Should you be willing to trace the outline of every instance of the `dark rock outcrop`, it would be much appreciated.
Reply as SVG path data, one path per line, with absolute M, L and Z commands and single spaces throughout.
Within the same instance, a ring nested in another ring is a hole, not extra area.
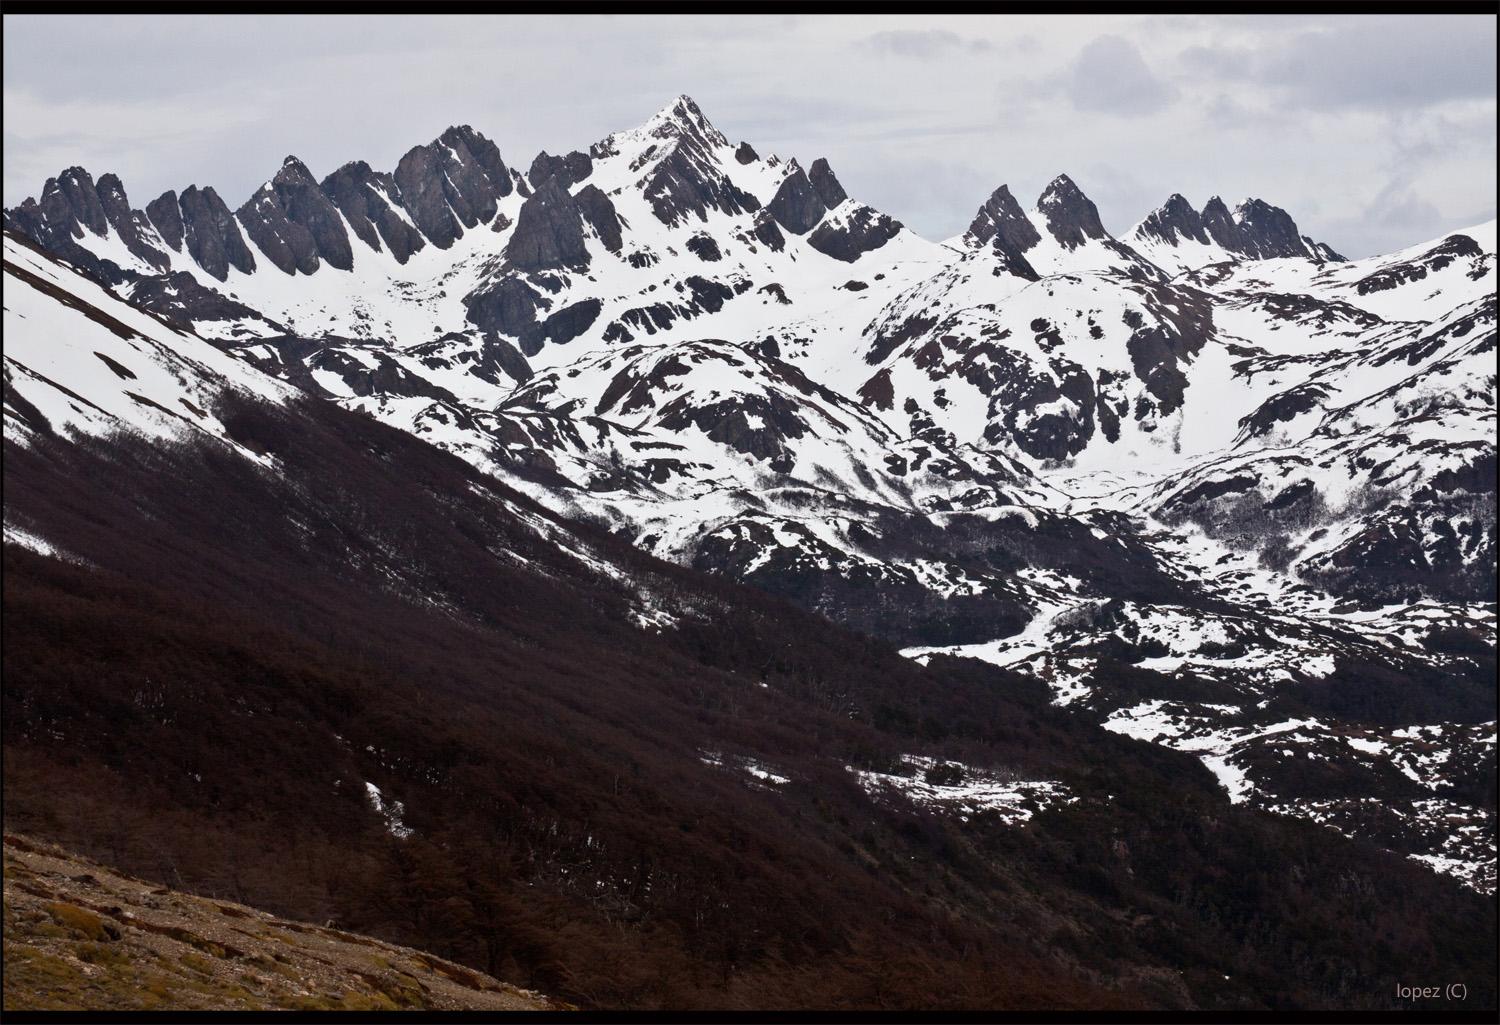
M 612 202 L 605 193 L 594 185 L 587 185 L 572 197 L 584 219 L 590 224 L 605 246 L 611 252 L 617 254 L 621 251 L 623 243 L 622 224 Z
M 424 236 L 440 249 L 448 249 L 464 230 L 494 218 L 497 200 L 513 190 L 512 179 L 494 144 L 468 126 L 451 127 L 432 143 L 411 149 L 400 161 L 394 176 L 402 204 Z
M 164 270 L 171 264 L 168 255 L 157 247 L 151 237 L 152 229 L 145 214 L 130 207 L 123 185 L 117 175 L 110 173 L 100 177 L 96 184 L 97 195 L 108 222 L 132 255 L 158 270 Z
M 794 234 L 803 235 L 816 226 L 826 212 L 826 206 L 804 171 L 793 162 L 791 173 L 784 179 L 767 208 L 776 222 Z
M 1281 257 L 1311 256 L 1294 221 L 1286 211 L 1258 199 L 1249 199 L 1236 209 L 1235 218 L 1239 225 L 1243 247 L 1240 251 L 1246 255 L 1261 259 Z
M 824 254 L 845 262 L 853 262 L 865 253 L 882 247 L 899 233 L 903 226 L 891 217 L 867 207 L 860 206 L 842 224 L 835 224 L 830 220 L 824 220 L 808 236 L 808 244 Z
M 779 252 L 785 247 L 785 238 L 773 216 L 767 211 L 762 211 L 756 218 L 754 225 L 753 234 L 755 238 L 774 252 Z
M 1211 241 L 1209 233 L 1205 230 L 1203 218 L 1181 194 L 1174 193 L 1165 204 L 1146 218 L 1140 226 L 1139 234 L 1173 244 L 1180 240 L 1189 240 L 1207 245 Z
M 1019 205 L 1006 185 L 1002 185 L 994 191 L 986 202 L 977 212 L 966 234 L 978 244 L 985 244 L 998 237 L 1004 240 L 1008 248 L 1023 253 L 1040 241 L 1040 235 Z
M 722 258 L 722 254 L 715 240 L 709 234 L 700 232 L 689 238 L 685 245 L 688 250 L 705 262 L 719 262 Z
M 742 141 L 738 146 L 735 152 L 735 159 L 742 165 L 747 165 L 759 159 L 759 156 L 752 146 L 747 142 Z
M 517 276 L 508 275 L 475 291 L 464 300 L 467 311 L 467 319 L 482 329 L 517 337 L 535 326 L 538 311 L 546 309 L 551 304 L 539 292 Z
M 194 185 L 183 191 L 178 201 L 183 225 L 185 244 L 190 255 L 207 273 L 221 281 L 226 279 L 231 266 L 246 274 L 255 270 L 255 260 L 241 233 L 239 225 L 225 204 L 212 187 L 199 188 Z
M 1059 175 L 1049 185 L 1039 198 L 1037 206 L 1043 217 L 1050 232 L 1064 248 L 1071 250 L 1080 246 L 1090 239 L 1101 239 L 1109 237 L 1100 220 L 1097 208 L 1067 175 Z
M 587 268 L 589 260 L 583 232 L 583 215 L 578 204 L 556 178 L 549 180 L 523 203 L 519 212 L 516 226 L 505 250 L 506 257 L 511 266 L 524 271 L 532 271 Z
M 847 199 L 847 194 L 832 170 L 826 158 L 819 157 L 811 166 L 808 172 L 808 180 L 826 208 L 832 210 Z
M 253 195 L 240 209 L 237 216 L 251 239 L 271 263 L 286 273 L 315 273 L 323 259 L 340 270 L 352 270 L 352 251 L 347 231 L 338 210 L 302 162 L 289 155 L 275 176 Z
M 341 211 L 358 238 L 375 251 L 387 249 L 401 265 L 427 244 L 420 232 L 398 211 L 399 191 L 392 175 L 373 171 L 367 163 L 360 161 L 344 165 L 324 179 L 320 186 L 324 194 Z
M 657 218 L 665 224 L 674 226 L 685 222 L 690 215 L 705 222 L 710 209 L 733 215 L 755 212 L 761 206 L 757 198 L 734 185 L 719 169 L 702 143 L 695 139 L 678 140 L 670 153 L 659 161 L 645 184 L 644 192 Z
M 257 311 L 202 284 L 186 270 L 147 277 L 131 286 L 128 295 L 132 304 L 160 315 L 171 322 L 189 327 L 198 321 L 257 321 L 284 330 L 280 325 L 275 325 Z
M 1137 230 L 1137 235 L 1171 245 L 1186 241 L 1217 245 L 1232 254 L 1252 259 L 1289 258 L 1308 258 L 1317 262 L 1342 261 L 1343 257 L 1330 247 L 1301 234 L 1291 216 L 1284 210 L 1258 199 L 1248 199 L 1232 212 L 1219 196 L 1212 197 L 1199 213 L 1181 194 L 1173 194 L 1164 205 L 1145 218 Z
M 181 252 L 184 236 L 184 228 L 177 193 L 172 190 L 168 190 L 147 205 L 146 212 L 150 221 L 166 244 L 175 252 Z
M 1240 239 L 1239 227 L 1235 222 L 1233 216 L 1221 198 L 1215 196 L 1210 198 L 1201 211 L 1200 222 L 1204 233 L 1222 248 L 1237 253 L 1242 251 L 1243 245 Z
M 109 222 L 92 177 L 82 167 L 72 167 L 45 183 L 40 202 L 29 198 L 17 207 L 5 212 L 5 226 L 26 235 L 51 252 L 111 284 L 119 283 L 123 278 L 123 269 L 113 262 L 100 259 L 76 240 L 86 238 L 86 232 L 100 237 L 109 231 Z
M 564 187 L 569 188 L 587 179 L 592 172 L 592 159 L 589 154 L 578 151 L 573 151 L 563 156 L 554 156 L 543 151 L 534 158 L 527 175 L 530 185 L 536 189 L 553 177 L 560 178 Z

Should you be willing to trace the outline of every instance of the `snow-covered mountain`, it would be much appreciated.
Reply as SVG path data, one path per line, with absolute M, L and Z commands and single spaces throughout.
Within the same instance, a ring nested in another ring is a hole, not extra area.
M 1112 729 L 1200 753 L 1235 797 L 1368 836 L 1492 890 L 1494 805 L 1468 783 L 1494 768 L 1494 700 L 1470 700 L 1495 663 L 1495 230 L 1493 222 L 1387 256 L 1349 262 L 1264 200 L 1194 207 L 1179 194 L 1118 238 L 1077 184 L 1060 174 L 1027 209 L 1003 185 L 984 201 L 964 235 L 932 243 L 847 194 L 828 163 L 765 155 L 720 133 L 690 98 L 678 97 L 642 125 L 564 155 L 538 154 L 524 174 L 466 125 L 408 152 L 389 174 L 352 162 L 320 179 L 293 156 L 233 213 L 211 188 L 188 187 L 132 209 L 120 179 L 72 167 L 4 217 L 7 228 L 89 274 L 176 356 L 272 387 L 272 378 L 400 428 L 458 455 L 559 513 L 596 521 L 659 556 L 754 584 L 926 658 L 955 653 L 1027 670 Z M 6 364 L 8 436 L 25 437 L 29 414 L 94 418 L 93 408 L 180 410 L 197 392 L 131 390 L 117 367 L 140 373 L 116 341 L 60 351 L 36 339 Z M 34 253 L 7 237 L 7 271 L 47 276 Z M 1372 673 L 1387 682 L 1363 705 L 1356 695 Z M 1390 810 L 1376 827 L 1362 809 L 1377 798 Z M 62 315 L 10 305 L 6 318 Z M 72 382 L 108 384 L 102 398 Z

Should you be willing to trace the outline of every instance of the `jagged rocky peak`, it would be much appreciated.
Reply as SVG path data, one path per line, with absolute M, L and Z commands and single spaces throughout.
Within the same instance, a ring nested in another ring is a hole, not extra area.
M 808 180 L 827 209 L 831 210 L 839 206 L 848 196 L 832 170 L 826 158 L 819 157 L 811 166 L 808 172 Z
M 77 227 L 85 228 L 97 235 L 103 235 L 108 231 L 107 220 L 94 182 L 88 171 L 81 167 L 75 166 L 67 169 L 55 179 L 49 181 L 44 189 L 42 206 L 51 221 L 55 215 L 57 223 L 62 224 L 70 217 Z
M 510 265 L 519 270 L 529 272 L 564 269 L 585 269 L 589 261 L 583 229 L 583 215 L 578 204 L 559 178 L 553 177 L 547 179 L 520 208 L 515 229 L 504 252 Z
M 404 264 L 412 254 L 422 249 L 426 243 L 420 232 L 399 211 L 399 190 L 391 174 L 374 171 L 364 160 L 346 164 L 325 178 L 319 188 L 339 210 L 357 237 L 376 252 L 386 248 L 399 263 Z
M 729 142 L 704 116 L 695 103 L 684 94 L 660 110 L 639 129 L 613 134 L 589 149 L 595 160 L 623 154 L 631 161 L 630 170 L 641 174 L 640 187 L 658 220 L 673 228 L 695 219 L 706 222 L 709 209 L 733 216 L 760 210 L 759 198 L 738 188 L 727 175 L 723 163 Z
M 307 166 L 295 156 L 288 156 L 272 179 L 264 184 L 236 213 L 251 240 L 274 266 L 286 273 L 315 273 L 323 260 L 341 270 L 352 270 L 352 251 L 344 221 Z
M 1262 258 L 1317 256 L 1304 241 L 1294 220 L 1285 210 L 1256 198 L 1249 198 L 1235 209 L 1234 218 L 1241 230 L 1246 255 Z
M 91 175 L 85 169 L 75 166 L 67 169 L 44 184 L 40 200 L 28 198 L 20 205 L 5 212 L 6 225 L 26 233 L 45 245 L 61 244 L 70 238 L 81 238 L 85 227 L 98 236 L 107 233 L 107 221 Z
M 177 193 L 173 190 L 167 190 L 154 200 L 147 204 L 146 211 L 147 216 L 160 237 L 175 252 L 181 252 L 184 235 L 184 228 Z
M 795 234 L 805 234 L 818 224 L 826 212 L 827 207 L 806 173 L 794 159 L 787 163 L 788 172 L 771 201 L 767 205 L 767 210 L 780 225 Z
M 1101 239 L 1109 237 L 1100 220 L 1096 206 L 1066 174 L 1059 174 L 1047 187 L 1038 199 L 1037 206 L 1050 232 L 1064 248 L 1074 249 L 1091 239 Z
M 1024 252 L 1040 241 L 1040 234 L 1006 185 L 1000 185 L 977 211 L 966 234 L 972 244 L 981 246 L 997 239 L 1015 252 Z
M 1203 218 L 1187 199 L 1179 193 L 1174 193 L 1164 204 L 1142 221 L 1137 233 L 1144 237 L 1150 237 L 1172 244 L 1177 240 L 1191 240 L 1206 244 L 1211 240 L 1205 230 Z
M 728 146 L 728 141 L 706 117 L 693 99 L 683 93 L 654 114 L 642 128 L 645 133 L 656 138 L 695 138 L 713 146 Z
M 1138 225 L 1132 236 L 1140 240 L 1175 246 L 1184 240 L 1217 245 L 1229 253 L 1253 259 L 1290 258 L 1309 258 L 1318 262 L 1339 261 L 1345 259 L 1330 247 L 1301 234 L 1295 222 L 1285 210 L 1256 198 L 1248 199 L 1231 211 L 1220 197 L 1214 195 L 1199 212 L 1180 194 L 1174 194 L 1167 202 Z
M 112 282 L 120 280 L 121 267 L 94 254 L 74 240 L 87 240 L 88 235 L 102 237 L 113 231 L 131 253 L 151 266 L 162 269 L 170 264 L 167 255 L 154 245 L 152 226 L 144 213 L 131 209 L 122 183 L 117 175 L 107 173 L 95 181 L 86 169 L 74 166 L 46 182 L 40 202 L 29 198 L 13 210 L 6 211 L 4 223 L 65 256 L 71 261 Z
M 514 184 L 496 145 L 467 125 L 451 127 L 429 145 L 414 147 L 400 160 L 394 176 L 402 204 L 424 236 L 440 249 L 448 249 L 464 231 L 495 217 L 498 199 L 510 194 Z
M 184 241 L 190 256 L 210 275 L 221 281 L 226 280 L 230 266 L 244 273 L 254 273 L 255 260 L 241 233 L 239 223 L 212 187 L 199 188 L 192 184 L 179 195 L 179 204 L 184 234 Z
M 96 181 L 96 191 L 108 222 L 130 252 L 147 264 L 159 270 L 166 270 L 170 265 L 170 257 L 158 248 L 153 238 L 154 230 L 145 213 L 131 208 L 122 181 L 114 173 L 106 173 Z
M 538 154 L 530 166 L 527 176 L 530 185 L 534 188 L 539 187 L 549 179 L 555 177 L 559 178 L 564 187 L 569 188 L 587 179 L 593 171 L 593 161 L 589 154 L 576 150 L 562 156 L 554 156 L 544 151 Z

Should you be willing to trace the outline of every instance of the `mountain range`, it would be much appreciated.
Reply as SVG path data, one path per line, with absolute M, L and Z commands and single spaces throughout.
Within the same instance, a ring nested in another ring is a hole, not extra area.
M 414 813 L 393 823 L 388 799 L 341 791 L 334 805 L 389 846 L 503 834 L 512 848 L 531 825 L 461 827 L 464 787 L 495 816 L 526 777 L 578 836 L 541 857 L 559 900 L 580 898 L 557 873 L 574 863 L 641 915 L 644 853 L 663 815 L 701 822 L 747 801 L 778 824 L 774 844 L 805 895 L 863 862 L 926 923 L 936 900 L 1020 960 L 1015 992 L 1063 977 L 1077 1007 L 1108 999 L 1178 1006 L 1270 1006 L 1291 994 L 1333 1007 L 1355 983 L 1157 979 L 1171 957 L 1155 938 L 1109 968 L 1096 957 L 1133 915 L 1198 930 L 1228 905 L 1185 898 L 1115 845 L 1164 844 L 1171 779 L 1192 779 L 1202 843 L 1183 863 L 1211 874 L 1207 819 L 1234 815 L 1235 850 L 1323 843 L 1433 897 L 1448 919 L 1481 922 L 1495 886 L 1495 223 L 1376 257 L 1349 261 L 1267 201 L 1169 200 L 1118 237 L 1066 174 L 1024 208 L 1003 184 L 982 201 L 964 234 L 934 243 L 848 194 L 824 158 L 804 165 L 726 138 L 685 95 L 639 126 L 563 155 L 538 154 L 524 173 L 472 127 L 452 127 L 384 172 L 354 161 L 319 179 L 293 156 L 237 209 L 197 184 L 133 208 L 118 176 L 70 168 L 5 215 L 6 562 L 25 582 L 20 596 L 44 623 L 107 621 L 110 600 L 219 611 L 184 641 L 164 611 L 139 623 L 225 670 L 250 658 L 254 687 L 213 686 L 214 722 L 232 736 L 245 699 L 279 724 L 288 673 L 325 750 L 287 792 L 358 774 Z M 6 697 L 6 747 L 27 753 L 12 801 L 41 819 L 42 781 L 115 796 L 61 752 L 87 739 L 111 778 L 217 817 L 230 805 L 274 817 L 289 807 L 236 783 L 207 805 L 100 730 L 88 689 L 45 667 L 57 635 L 28 631 Z M 614 808 L 609 856 L 597 852 L 576 790 L 634 764 L 640 833 Z M 217 648 L 232 624 L 314 654 L 315 672 Z M 503 768 L 481 744 L 500 707 L 527 718 L 527 754 Z M 912 815 L 942 835 L 925 875 L 889 877 Z M 772 976 L 766 937 L 810 925 L 753 923 L 724 963 Z M 1006 892 L 1030 894 L 1023 920 L 1086 938 L 1072 955 L 1029 948 Z M 380 743 L 351 747 L 349 702 L 373 704 Z M 51 831 L 98 854 L 82 809 Z M 1293 947 L 1288 918 L 1271 916 L 1268 965 Z M 398 720 L 429 701 L 442 742 Z M 860 1005 L 864 975 L 848 960 L 837 999 Z M 405 666 L 351 682 L 332 665 Z M 1001 883 L 991 859 L 1032 844 Z M 476 966 L 503 979 L 520 962 L 510 953 Z M 1284 873 L 1265 885 L 1287 900 L 1305 884 Z M 163 701 L 186 716 L 192 684 Z M 528 649 L 549 663 L 523 684 Z M 560 991 L 548 974 L 508 980 Z M 482 651 L 508 682 L 485 682 Z M 135 712 L 156 692 L 134 680 Z M 266 750 L 296 749 L 278 729 Z M 714 843 L 745 842 L 717 824 Z

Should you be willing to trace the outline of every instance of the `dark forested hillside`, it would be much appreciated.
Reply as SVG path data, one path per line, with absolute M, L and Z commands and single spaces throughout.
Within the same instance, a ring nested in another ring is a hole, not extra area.
M 212 440 L 164 442 L 129 436 L 5 444 L 6 520 L 45 525 L 53 556 L 5 545 L 3 722 L 6 825 L 168 884 L 407 943 L 587 1007 L 1394 1007 L 1396 982 L 1440 976 L 1467 981 L 1470 1007 L 1494 1006 L 1494 902 L 1406 860 L 1310 824 L 1232 805 L 1198 759 L 1113 734 L 1052 705 L 1042 683 L 966 660 L 936 657 L 926 667 L 759 592 L 656 561 L 601 531 L 559 520 L 459 460 L 401 432 L 313 399 L 278 407 L 230 396 L 213 412 L 236 444 L 270 457 L 273 471 Z M 1028 790 L 1015 814 L 915 800 L 890 778 L 917 786 L 953 788 L 967 773 Z

